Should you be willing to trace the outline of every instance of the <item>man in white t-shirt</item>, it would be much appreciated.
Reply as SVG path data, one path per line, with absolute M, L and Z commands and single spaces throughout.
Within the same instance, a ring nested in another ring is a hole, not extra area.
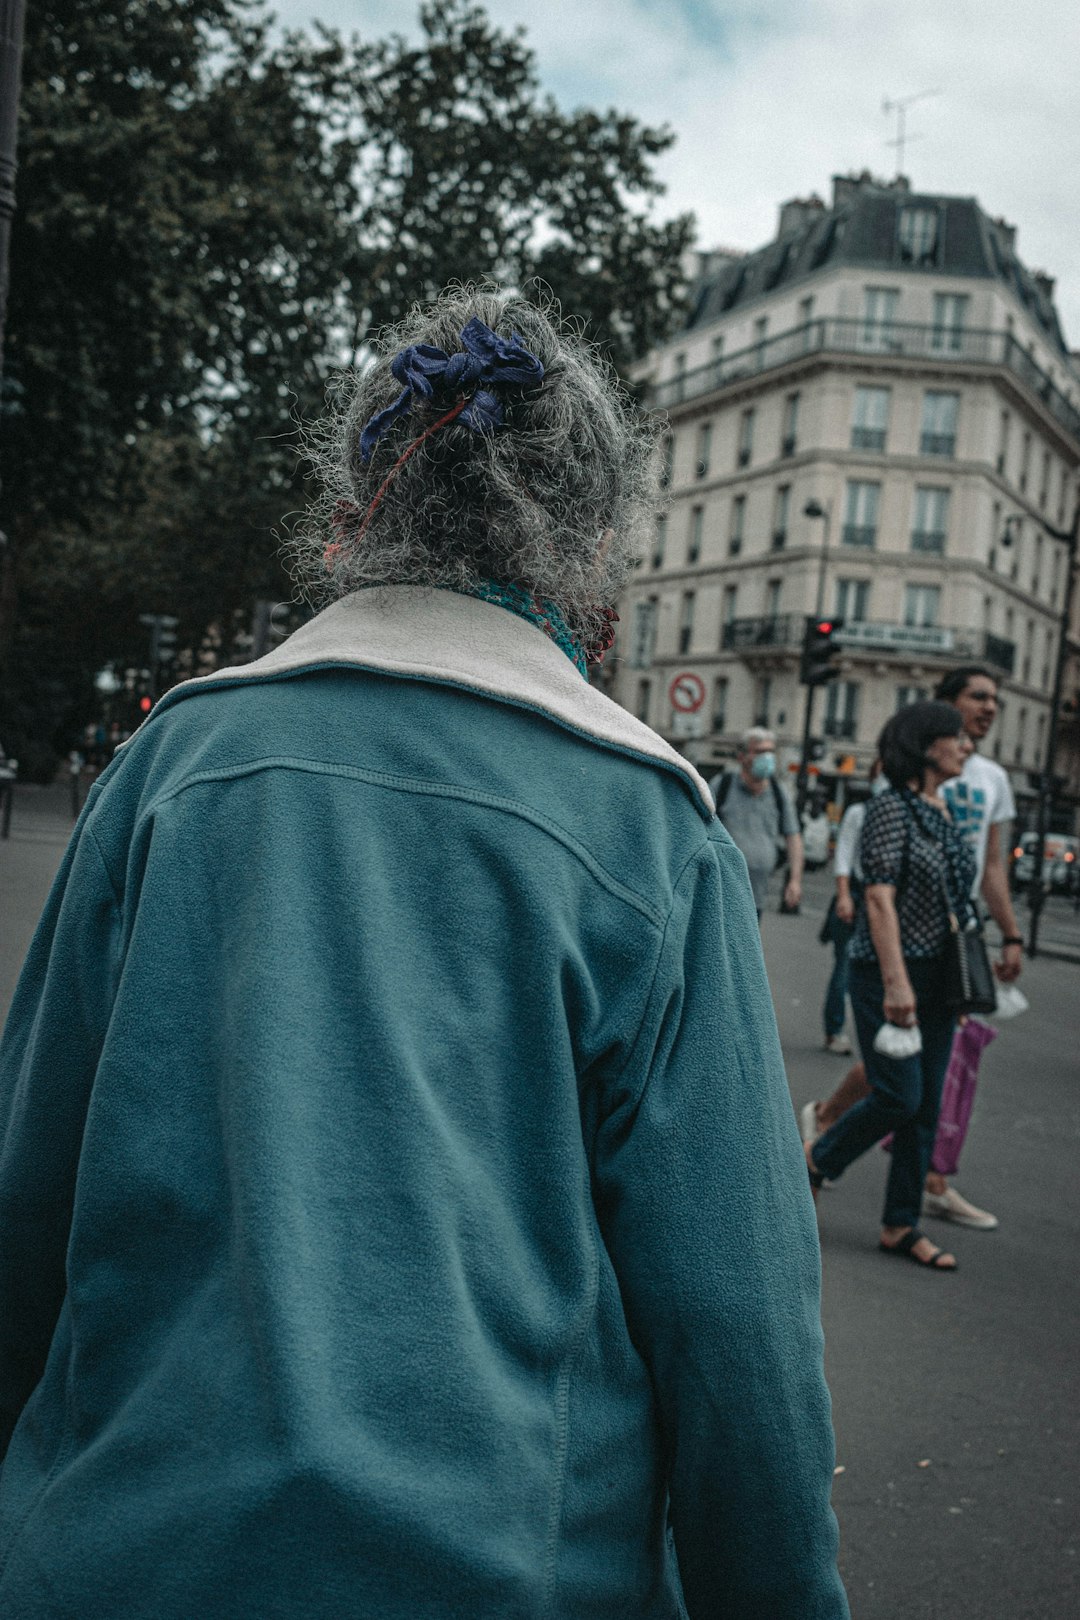
M 1002 835 L 1016 815 L 1015 805 L 1007 774 L 1001 766 L 976 752 L 990 730 L 998 711 L 997 679 L 981 666 L 963 666 L 948 673 L 938 684 L 934 696 L 959 708 L 965 730 L 975 746 L 959 777 L 944 784 L 942 790 L 957 826 L 967 835 L 976 856 L 977 870 L 972 892 L 982 899 L 1002 934 L 1001 953 L 993 971 L 1002 983 L 1014 982 L 1022 970 L 1022 943 L 1009 890 Z M 996 1217 L 965 1200 L 940 1174 L 932 1170 L 927 1174 L 923 1213 L 986 1231 L 999 1225 Z M 804 1140 L 814 1140 L 868 1091 L 863 1065 L 856 1064 L 825 1103 L 810 1102 L 801 1109 L 800 1122 Z

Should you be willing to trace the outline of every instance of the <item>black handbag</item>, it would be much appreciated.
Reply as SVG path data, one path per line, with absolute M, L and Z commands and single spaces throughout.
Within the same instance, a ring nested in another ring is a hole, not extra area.
M 961 930 L 955 912 L 948 910 L 950 928 L 944 959 L 945 980 L 944 999 L 949 1009 L 958 1015 L 993 1013 L 997 1003 L 995 982 L 983 934 L 977 924 Z

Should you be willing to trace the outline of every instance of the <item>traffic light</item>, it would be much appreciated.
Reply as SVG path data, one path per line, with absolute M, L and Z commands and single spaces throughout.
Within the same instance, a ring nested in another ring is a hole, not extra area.
M 144 694 L 140 696 L 138 706 L 140 711 L 143 715 L 148 714 L 153 706 L 153 701 L 149 694 Z
M 804 635 L 800 671 L 800 683 L 813 687 L 823 684 L 838 677 L 840 671 L 834 666 L 840 650 L 835 638 L 845 622 L 842 618 L 807 618 Z

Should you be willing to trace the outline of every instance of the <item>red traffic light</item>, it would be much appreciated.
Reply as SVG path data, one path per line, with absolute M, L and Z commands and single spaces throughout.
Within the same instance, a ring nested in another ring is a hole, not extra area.
M 140 711 L 144 714 L 149 713 L 153 705 L 150 695 L 142 695 L 139 700 L 139 705 Z
M 833 622 L 826 620 L 817 622 L 815 628 L 817 633 L 823 635 L 831 635 L 833 628 Z

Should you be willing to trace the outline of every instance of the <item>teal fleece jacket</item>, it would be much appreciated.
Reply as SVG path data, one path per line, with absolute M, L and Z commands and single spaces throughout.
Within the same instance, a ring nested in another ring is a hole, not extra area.
M 819 1259 L 810 1196 L 787 1089 L 744 864 L 689 764 L 590 686 L 542 632 L 493 604 L 402 586 L 345 598 L 259 664 L 180 686 L 161 703 L 91 792 L 25 964 L 0 1057 L 0 1615 L 29 1620 L 802 1620 L 845 1617 L 829 1498 L 833 1453 L 819 1320 Z

